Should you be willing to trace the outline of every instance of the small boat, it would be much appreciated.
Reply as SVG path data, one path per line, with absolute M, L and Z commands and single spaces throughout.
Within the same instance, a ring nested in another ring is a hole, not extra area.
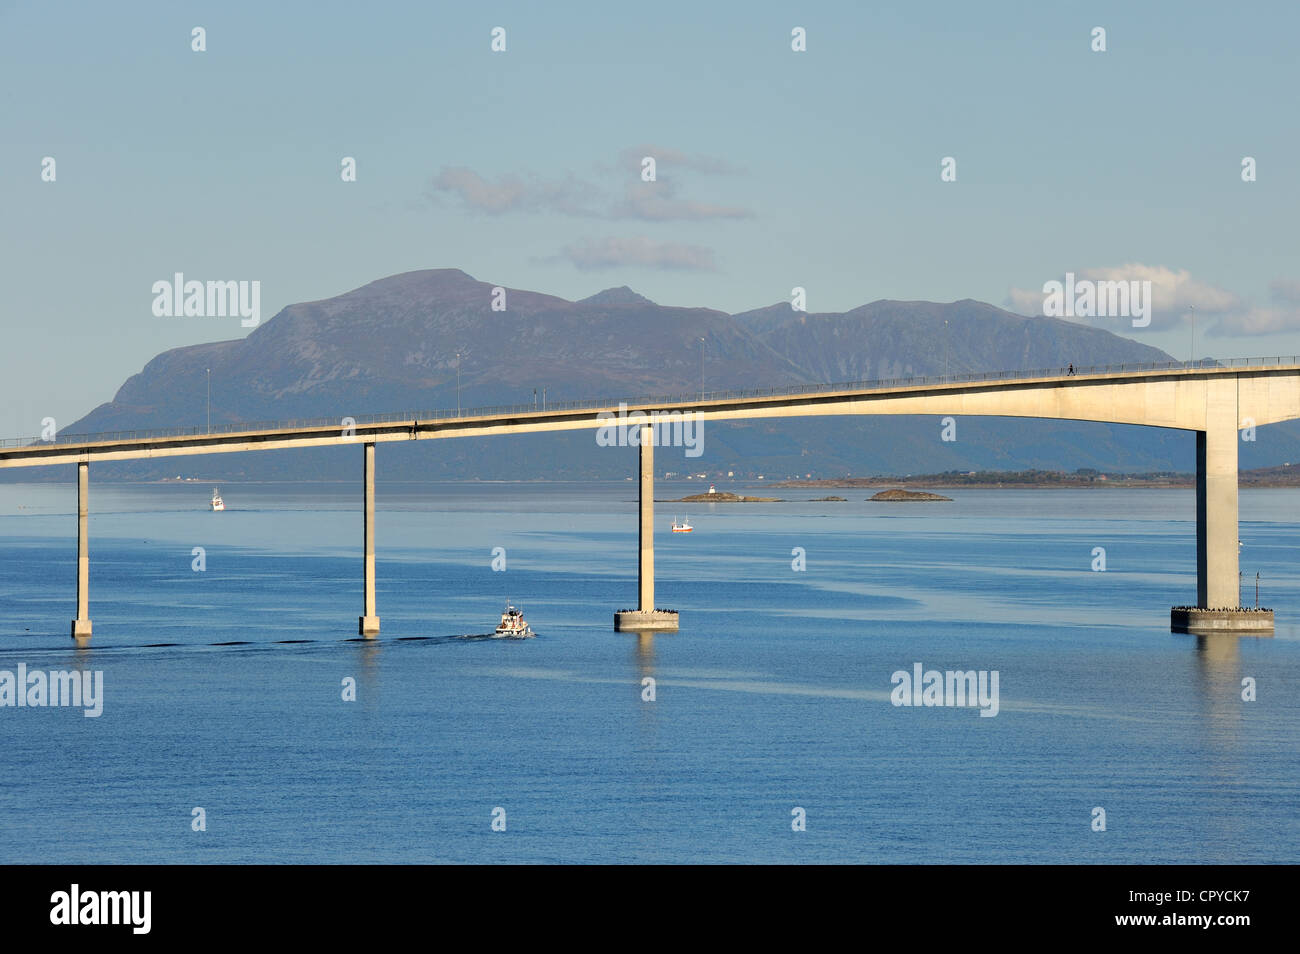
M 495 635 L 499 637 L 522 638 L 527 638 L 535 636 L 529 624 L 524 620 L 521 611 L 508 602 L 500 622 L 495 631 Z
M 672 532 L 677 533 L 687 533 L 692 532 L 694 528 L 690 525 L 688 520 L 685 520 L 679 523 L 676 517 L 674 516 L 672 527 Z
M 219 493 L 218 489 L 214 487 L 211 503 L 211 510 L 215 512 L 224 511 L 225 505 L 223 500 Z

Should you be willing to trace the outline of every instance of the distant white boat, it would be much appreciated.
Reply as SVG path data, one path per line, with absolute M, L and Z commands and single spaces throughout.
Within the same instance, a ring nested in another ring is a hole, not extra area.
M 524 620 L 521 611 L 508 602 L 505 610 L 502 614 L 500 622 L 495 631 L 495 635 L 499 637 L 520 638 L 529 638 L 535 635 L 528 623 Z
M 672 527 L 672 532 L 677 533 L 688 533 L 693 531 L 693 526 L 690 525 L 688 519 L 679 523 L 676 517 L 674 515 Z
M 223 500 L 219 493 L 218 489 L 214 487 L 211 503 L 211 510 L 215 512 L 224 511 L 225 505 Z

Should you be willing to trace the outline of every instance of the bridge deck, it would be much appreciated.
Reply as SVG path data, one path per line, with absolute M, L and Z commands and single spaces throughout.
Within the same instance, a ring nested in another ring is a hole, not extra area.
M 724 420 L 733 417 L 779 416 L 796 408 L 804 415 L 851 413 L 846 406 L 893 397 L 1076 388 L 1159 379 L 1208 379 L 1227 375 L 1276 374 L 1300 371 L 1300 356 L 1179 363 L 1175 362 L 1079 368 L 1072 375 L 1064 369 L 921 377 L 771 389 L 740 390 L 629 399 L 567 402 L 542 409 L 529 405 L 447 410 L 234 425 L 218 430 L 183 428 L 58 436 L 55 440 L 11 439 L 0 441 L 0 468 L 286 448 L 594 428 L 606 423 L 610 414 L 660 411 L 698 414 L 705 419 Z M 1077 417 L 1064 413 L 1042 416 L 1106 421 L 1111 418 Z

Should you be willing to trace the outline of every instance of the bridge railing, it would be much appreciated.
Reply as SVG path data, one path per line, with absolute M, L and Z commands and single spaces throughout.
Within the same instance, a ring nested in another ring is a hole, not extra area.
M 822 394 L 832 392 L 889 390 L 910 386 L 930 386 L 1044 378 L 1061 378 L 1151 371 L 1300 365 L 1300 356 L 1265 357 L 1134 363 L 1111 365 L 1066 367 L 957 374 L 915 376 L 833 383 L 793 385 L 768 388 L 693 392 L 685 394 L 555 402 L 490 406 L 459 409 L 440 409 L 367 415 L 345 415 L 357 425 L 458 420 L 546 412 L 611 409 L 623 404 L 629 406 L 695 406 L 706 403 L 739 399 Z M 233 422 L 215 428 L 183 427 L 55 435 L 55 439 L 25 438 L 0 439 L 0 448 L 40 445 L 139 440 L 166 437 L 197 437 L 258 431 L 320 428 L 343 429 L 344 416 L 273 421 Z

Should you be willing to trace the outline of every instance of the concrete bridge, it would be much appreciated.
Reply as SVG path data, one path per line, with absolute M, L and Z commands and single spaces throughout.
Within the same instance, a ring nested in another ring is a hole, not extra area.
M 880 414 L 1021 417 L 1130 424 L 1195 431 L 1197 444 L 1197 613 L 1173 617 L 1210 630 L 1261 631 L 1263 617 L 1222 612 L 1238 606 L 1238 431 L 1300 417 L 1300 356 L 1185 364 L 1173 363 L 940 377 L 814 386 L 788 390 L 717 392 L 681 397 L 509 407 L 237 426 L 216 432 L 188 428 L 130 433 L 63 436 L 49 443 L 15 440 L 0 442 L 0 468 L 76 464 L 78 493 L 78 554 L 77 613 L 71 636 L 83 643 L 92 635 L 88 606 L 88 473 L 91 462 L 356 444 L 363 447 L 363 612 L 358 621 L 361 636 L 377 637 L 380 624 L 375 602 L 374 485 L 375 447 L 379 443 L 606 428 L 621 419 L 638 437 L 627 442 L 640 447 L 640 532 L 638 609 L 616 614 L 615 628 L 633 630 L 677 629 L 676 612 L 656 610 L 654 599 L 654 422 L 688 415 L 694 421 Z

